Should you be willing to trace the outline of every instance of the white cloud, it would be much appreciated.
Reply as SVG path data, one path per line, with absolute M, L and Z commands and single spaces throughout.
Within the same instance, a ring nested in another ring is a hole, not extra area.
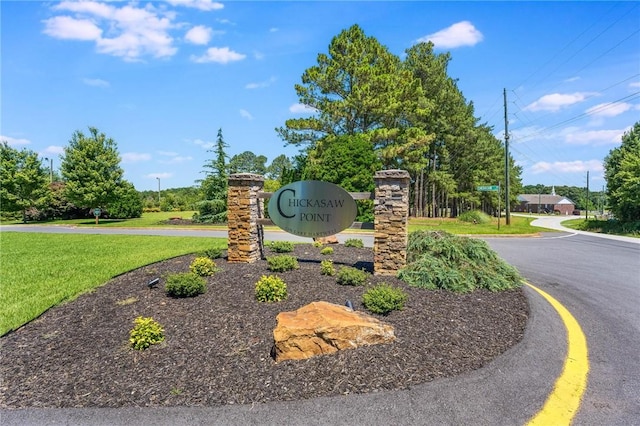
M 158 154 L 163 156 L 167 156 L 174 157 L 179 155 L 179 154 L 175 152 L 161 151 L 157 151 Z
M 145 177 L 152 179 L 161 178 L 159 179 L 164 179 L 169 178 L 173 176 L 173 173 L 168 173 L 164 172 L 166 173 L 155 173 L 147 174 Z
M 246 110 L 244 109 L 240 109 L 239 112 L 241 116 L 241 117 L 245 118 L 249 120 L 253 120 L 254 117 Z
M 196 139 L 192 142 L 195 144 L 205 149 L 213 148 L 211 147 L 215 146 L 215 143 L 211 142 L 204 141 L 200 139 Z
M 132 163 L 151 160 L 151 158 L 150 154 L 144 153 L 139 153 L 132 152 L 128 153 L 122 153 L 121 158 L 123 163 Z
M 0 141 L 4 142 L 5 141 L 7 142 L 9 146 L 16 146 L 27 145 L 32 144 L 30 143 L 32 142 L 27 139 L 19 138 L 15 138 L 3 135 L 0 135 Z
M 173 45 L 173 39 L 168 32 L 177 26 L 172 23 L 176 13 L 156 9 L 150 4 L 142 8 L 136 7 L 136 3 L 131 3 L 118 8 L 116 5 L 89 1 L 76 2 L 64 1 L 51 8 L 56 11 L 75 13 L 75 17 L 67 16 L 57 16 L 43 21 L 45 25 L 44 33 L 57 38 L 90 41 L 95 41 L 97 52 L 120 57 L 127 61 L 135 61 L 146 55 L 158 58 L 173 56 L 178 50 Z
M 187 32 L 185 36 L 185 40 L 191 43 L 199 45 L 206 45 L 210 40 L 212 36 L 212 29 L 201 25 L 192 28 Z
M 224 4 L 210 0 L 167 0 L 167 2 L 175 6 L 181 6 L 199 9 L 199 10 L 206 11 L 219 10 L 224 8 Z
M 294 104 L 289 107 L 289 111 L 293 113 L 308 114 L 312 114 L 318 111 L 314 108 L 300 103 L 295 103 L 297 104 Z
M 103 31 L 91 21 L 86 19 L 77 19 L 66 16 L 57 16 L 43 21 L 45 25 L 44 33 L 52 37 L 61 39 L 80 40 L 88 41 L 99 40 Z
M 64 153 L 64 148 L 61 146 L 48 146 L 43 152 L 43 154 L 54 155 L 60 155 Z
M 193 159 L 193 157 L 189 156 L 182 156 L 176 155 L 167 160 L 160 160 L 159 163 L 166 164 L 178 164 L 190 161 L 194 160 Z
M 640 86 L 640 82 L 633 82 L 629 84 L 629 87 L 632 88 L 639 88 Z
M 580 80 L 580 77 L 576 77 L 578 76 L 574 77 L 573 77 L 565 79 L 564 82 L 571 83 L 569 82 L 574 82 Z
M 194 55 L 190 56 L 192 61 L 198 63 L 205 63 L 212 62 L 224 64 L 234 61 L 238 61 L 244 59 L 246 55 L 235 52 L 231 50 L 227 47 L 220 48 L 214 47 L 210 47 L 204 55 L 198 57 Z
M 564 162 L 559 161 L 551 163 L 549 162 L 539 162 L 534 164 L 530 169 L 533 174 L 538 174 L 547 172 L 564 173 L 574 173 L 590 171 L 598 172 L 603 170 L 602 162 L 599 160 L 589 160 L 587 161 L 578 160 L 574 161 Z
M 83 83 L 89 86 L 100 87 L 109 87 L 110 83 L 107 81 L 100 79 L 83 78 Z
M 554 112 L 561 109 L 583 101 L 589 97 L 594 95 L 596 93 L 580 92 L 569 94 L 562 94 L 556 93 L 542 96 L 541 98 L 525 107 L 524 110 L 535 111 L 550 111 Z
M 566 133 L 565 138 L 566 143 L 574 145 L 592 145 L 596 146 L 603 145 L 608 145 L 620 143 L 623 135 L 629 128 L 619 130 L 596 130 L 586 131 L 574 130 Z
M 276 80 L 275 76 L 270 78 L 271 79 L 262 82 L 250 83 L 249 83 L 244 87 L 247 89 L 253 89 L 264 88 L 268 87 L 273 84 Z
M 623 103 L 602 103 L 588 109 L 586 112 L 589 115 L 599 117 L 614 117 L 623 113 L 633 108 L 632 104 L 621 102 Z
M 454 48 L 464 46 L 473 46 L 483 40 L 483 34 L 475 28 L 471 22 L 467 21 L 463 21 L 452 25 L 449 27 L 432 34 L 420 38 L 417 42 L 426 42 L 431 41 L 437 48 Z
M 274 33 L 274 32 L 278 32 L 279 30 L 279 28 L 275 27 L 273 27 L 269 29 L 269 32 Z

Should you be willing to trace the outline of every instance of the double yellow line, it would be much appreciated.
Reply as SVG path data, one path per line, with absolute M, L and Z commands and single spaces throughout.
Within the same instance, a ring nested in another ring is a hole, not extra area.
M 584 393 L 586 388 L 589 369 L 588 352 L 586 339 L 578 322 L 566 308 L 550 295 L 534 286 L 526 284 L 537 292 L 549 302 L 559 314 L 566 328 L 567 334 L 567 352 L 562 372 L 556 381 L 553 390 L 547 399 L 542 409 L 528 422 L 528 426 L 570 425 L 578 411 Z

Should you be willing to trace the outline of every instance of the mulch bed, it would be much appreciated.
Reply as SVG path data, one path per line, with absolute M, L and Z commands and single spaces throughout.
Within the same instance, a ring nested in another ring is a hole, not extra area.
M 361 300 L 365 287 L 346 287 L 337 285 L 334 277 L 320 275 L 320 261 L 331 257 L 338 268 L 341 264 L 372 269 L 373 250 L 334 246 L 334 255 L 322 256 L 319 249 L 310 245 L 297 245 L 293 254 L 299 259 L 301 269 L 280 274 L 288 286 L 288 300 L 276 303 L 260 303 L 255 300 L 254 285 L 261 276 L 270 274 L 265 261 L 249 264 L 228 264 L 224 258 L 215 261 L 223 270 L 208 279 L 208 292 L 195 298 L 177 299 L 168 297 L 163 290 L 166 274 L 187 271 L 194 255 L 183 256 L 147 266 L 119 276 L 92 292 L 49 310 L 39 318 L 0 339 L 2 358 L 0 365 L 0 407 L 102 407 L 245 404 L 407 388 L 417 384 L 470 371 L 481 367 L 521 340 L 528 318 L 528 305 L 522 289 L 495 293 L 480 291 L 467 294 L 423 290 L 410 287 L 393 277 L 370 277 L 370 284 L 384 282 L 404 288 L 410 296 L 404 310 L 378 317 L 394 326 L 397 339 L 393 344 L 371 346 L 303 360 L 276 363 L 270 355 L 278 312 L 295 310 L 311 302 L 321 300 L 343 305 L 349 299 L 357 310 L 364 310 Z M 128 344 L 129 333 L 137 316 L 151 316 L 165 327 L 166 341 L 143 351 L 132 350 Z M 155 277 L 161 278 L 158 288 L 149 289 L 146 284 Z

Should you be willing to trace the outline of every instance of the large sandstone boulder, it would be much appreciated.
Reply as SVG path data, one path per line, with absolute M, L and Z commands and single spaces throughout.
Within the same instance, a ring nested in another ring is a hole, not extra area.
M 345 349 L 353 349 L 362 346 L 392 342 L 395 338 L 393 327 L 367 314 L 354 311 L 347 307 L 320 301 L 311 303 L 293 312 L 283 312 L 277 315 L 277 325 L 274 330 L 275 350 L 276 361 L 292 359 L 306 359 L 317 355 L 328 354 Z
M 339 241 L 336 235 L 330 235 L 332 236 L 322 237 L 316 237 L 315 236 L 314 241 L 319 242 L 324 245 L 329 244 L 339 244 Z

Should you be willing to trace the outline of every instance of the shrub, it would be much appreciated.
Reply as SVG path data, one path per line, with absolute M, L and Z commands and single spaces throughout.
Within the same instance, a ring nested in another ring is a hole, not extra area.
M 364 246 L 364 244 L 362 240 L 361 239 L 351 238 L 353 239 L 349 239 L 345 240 L 344 246 L 347 247 L 363 248 Z
M 325 255 L 330 255 L 334 253 L 334 249 L 331 247 L 324 247 L 320 252 L 320 254 Z
M 275 302 L 285 300 L 287 297 L 287 287 L 285 282 L 280 278 L 276 276 L 262 276 L 255 286 L 255 295 L 257 300 L 261 302 Z
M 269 246 L 274 252 L 281 253 L 289 253 L 293 251 L 294 250 L 294 246 L 292 242 L 284 241 L 272 241 Z
M 227 219 L 227 211 L 226 200 L 215 199 L 213 200 L 206 200 L 198 202 L 195 206 L 197 211 L 192 218 L 193 222 L 204 223 L 224 223 Z
M 137 218 L 141 217 L 143 210 L 143 203 L 139 194 L 133 185 L 128 182 L 123 182 L 121 187 L 116 192 L 118 196 L 117 200 L 108 206 L 108 213 L 110 218 L 126 219 L 131 218 Z
M 393 287 L 385 283 L 382 283 L 366 291 L 363 295 L 363 304 L 368 310 L 374 313 L 385 315 L 394 310 L 402 310 L 406 301 L 408 296 L 402 289 Z
M 337 274 L 337 283 L 341 285 L 345 285 L 356 286 L 364 285 L 367 278 L 367 274 L 365 271 L 361 270 L 351 267 L 341 267 Z
M 490 223 L 492 219 L 489 215 L 481 211 L 474 210 L 472 211 L 468 211 L 464 212 L 458 216 L 458 220 L 465 222 L 481 224 Z
M 212 276 L 216 272 L 220 270 L 214 262 L 213 260 L 208 257 L 196 257 L 190 265 L 190 270 L 195 274 L 201 276 Z
M 152 317 L 143 317 L 139 316 L 134 321 L 135 326 L 130 332 L 130 337 L 129 341 L 133 349 L 139 350 L 143 350 L 154 344 L 164 341 L 164 330 Z
M 504 290 L 518 287 L 522 285 L 522 279 L 516 269 L 499 258 L 495 252 L 482 240 L 456 236 L 442 231 L 417 231 L 410 234 L 407 252 L 407 266 L 398 272 L 398 277 L 413 286 L 429 289 L 445 289 L 457 292 L 469 292 L 481 287 L 494 291 Z
M 284 272 L 294 270 L 299 268 L 298 262 L 296 257 L 288 255 L 280 255 L 276 256 L 272 256 L 267 258 L 268 268 L 270 271 L 277 272 Z
M 206 282 L 204 278 L 191 272 L 186 273 L 182 273 L 169 275 L 167 278 L 167 282 L 165 286 L 165 290 L 168 295 L 172 297 L 193 297 L 202 294 L 206 291 Z
M 312 247 L 318 248 L 323 247 L 323 246 L 322 242 L 318 241 L 314 241 L 312 245 L 314 246 Z
M 212 247 L 214 248 L 207 249 L 202 252 L 202 255 L 211 259 L 217 259 L 222 257 L 222 255 L 223 249 L 219 247 Z
M 321 275 L 326 275 L 331 276 L 335 275 L 335 269 L 333 265 L 333 261 L 328 259 L 326 260 L 322 260 L 321 263 Z

